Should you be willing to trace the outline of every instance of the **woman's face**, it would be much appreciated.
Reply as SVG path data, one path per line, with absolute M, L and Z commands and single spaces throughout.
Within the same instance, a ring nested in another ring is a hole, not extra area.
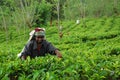
M 36 36 L 35 38 L 38 44 L 39 44 L 44 40 L 44 36 Z

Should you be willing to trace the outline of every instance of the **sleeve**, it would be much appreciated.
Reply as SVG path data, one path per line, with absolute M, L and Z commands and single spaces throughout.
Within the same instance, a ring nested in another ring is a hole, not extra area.
M 53 55 L 55 55 L 55 50 L 57 50 L 57 48 L 56 48 L 50 43 L 48 43 L 47 48 L 47 52 Z
M 22 52 L 22 56 L 30 56 L 31 54 L 32 46 L 32 42 L 30 40 L 25 46 Z

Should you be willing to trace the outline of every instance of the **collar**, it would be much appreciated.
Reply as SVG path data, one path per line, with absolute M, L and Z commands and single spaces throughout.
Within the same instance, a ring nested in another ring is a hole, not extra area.
M 33 43 L 33 49 L 37 49 L 37 42 L 35 40 Z M 45 40 L 43 40 L 41 44 L 41 46 L 44 46 Z

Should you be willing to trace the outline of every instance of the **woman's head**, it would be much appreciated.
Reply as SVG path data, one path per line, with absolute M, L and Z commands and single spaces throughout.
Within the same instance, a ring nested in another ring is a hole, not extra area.
M 35 31 L 34 36 L 35 34 L 35 40 L 38 42 L 36 43 L 40 43 L 44 40 L 45 36 L 45 32 L 43 28 L 36 28 Z

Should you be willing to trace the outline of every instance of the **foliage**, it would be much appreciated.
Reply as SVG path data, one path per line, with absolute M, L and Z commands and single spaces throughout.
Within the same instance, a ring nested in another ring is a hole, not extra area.
M 66 0 L 65 5 L 63 5 L 64 7 L 64 11 L 63 9 L 64 13 L 64 17 L 67 19 L 75 19 L 75 20 L 80 18 L 87 17 L 99 17 L 104 16 L 119 15 L 120 13 L 120 5 L 119 7 L 120 1 L 116 0 L 74 0 L 76 1 L 72 0 Z
M 4 27 L 3 22 L 7 27 L 9 26 L 13 26 L 12 24 L 16 24 L 14 26 L 16 26 L 18 28 L 24 27 L 25 28 L 26 26 L 30 28 L 34 26 L 38 26 L 47 24 L 47 22 L 49 19 L 50 15 L 50 11 L 51 5 L 44 0 L 43 0 L 39 2 L 39 0 L 16 0 L 18 1 L 14 0 L 15 1 L 11 0 L 5 0 L 7 1 L 2 1 L 4 2 L 0 1 L 3 3 L 0 7 L 0 25 L 2 25 L 4 29 L 5 25 Z M 12 22 L 7 22 L 7 20 L 10 21 Z
M 83 26 L 82 20 L 80 24 L 75 24 L 75 22 L 73 21 L 66 21 L 62 23 L 63 25 L 63 36 L 64 37 L 59 40 L 57 32 L 57 28 L 55 26 L 51 27 L 46 27 L 46 36 L 48 41 L 52 42 L 55 46 L 61 50 L 63 57 L 62 59 L 57 58 L 56 56 L 46 55 L 46 57 L 38 57 L 34 59 L 30 59 L 29 56 L 26 61 L 23 61 L 17 58 L 16 57 L 16 56 L 21 50 L 26 43 L 26 42 L 29 37 L 30 36 L 26 34 L 29 34 L 30 30 L 28 28 L 25 35 L 27 35 L 23 37 L 24 33 L 23 30 L 20 30 L 20 35 L 13 27 L 11 28 L 10 26 L 9 30 L 11 33 L 11 38 L 9 38 L 7 43 L 6 40 L 5 34 L 2 30 L 0 33 L 0 38 L 1 36 L 0 43 L 0 79 L 5 80 L 10 80 L 8 79 L 15 80 L 44 80 L 70 80 L 68 79 L 77 80 L 119 80 L 120 78 L 120 49 L 120 26 L 119 20 L 120 22 L 120 17 L 112 17 L 106 18 L 108 17 L 104 17 L 102 18 L 86 18 L 86 26 Z
M 120 15 L 119 17 L 120 11 L 120 1 L 116 0 L 60 0 L 60 17 L 63 19 L 62 24 L 62 28 L 63 36 L 60 40 L 59 38 L 56 26 L 56 22 L 53 23 L 53 27 L 47 26 L 47 22 L 52 18 L 57 19 L 57 0 L 0 0 L 0 56 L 0 79 L 3 80 L 59 80 L 113 80 L 119 80 L 120 78 L 120 21 Z M 48 41 L 52 42 L 55 46 L 61 50 L 63 57 L 62 59 L 57 58 L 56 56 L 46 55 L 46 57 L 39 57 L 34 59 L 30 59 L 29 56 L 25 62 L 17 58 L 17 55 L 21 50 L 26 43 L 29 37 L 29 32 L 33 29 L 32 26 L 38 26 L 43 27 L 43 25 L 46 25 L 46 32 L 46 36 Z M 80 24 L 75 24 L 75 19 L 80 19 Z M 66 20 L 65 22 L 64 17 Z M 113 17 L 107 17 L 112 16 Z
M 50 4 L 44 0 L 42 0 L 42 1 L 39 5 L 39 3 L 35 5 L 37 5 L 36 8 L 34 20 L 34 24 L 37 24 L 33 26 L 41 26 L 39 25 L 43 26 L 41 25 L 46 25 L 47 23 L 50 19 L 50 15 L 51 9 L 50 11 L 51 7 L 51 4 Z
M 16 28 L 17 26 L 18 30 L 21 26 L 22 28 L 27 26 L 28 27 L 44 25 L 46 25 L 49 20 L 57 19 L 57 2 L 58 0 L 5 0 L 1 0 L 0 3 L 0 26 L 1 26 L 0 28 L 4 29 L 6 27 L 13 26 L 11 25 L 16 24 Z M 60 18 L 61 20 L 65 19 L 74 20 L 87 17 L 96 17 L 107 16 L 111 16 L 115 15 L 116 16 L 120 14 L 120 1 L 116 0 L 75 0 L 77 1 L 71 0 L 60 0 L 58 1 L 60 1 L 60 10 L 59 15 L 60 13 Z

